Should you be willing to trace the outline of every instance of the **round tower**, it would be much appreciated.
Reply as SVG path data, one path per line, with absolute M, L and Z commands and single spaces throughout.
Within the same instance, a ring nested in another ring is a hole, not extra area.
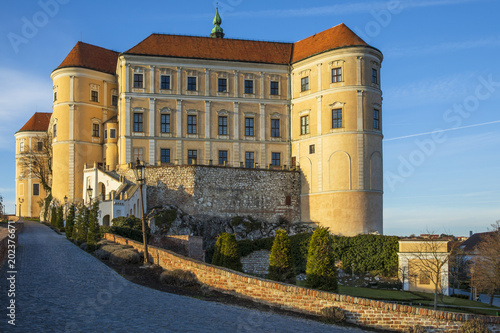
M 382 92 L 380 88 L 380 70 L 383 57 L 380 51 L 368 45 L 343 24 L 296 43 L 292 68 L 292 158 L 300 167 L 302 173 L 301 208 L 302 221 L 316 223 L 329 227 L 332 233 L 351 236 L 361 233 L 383 232 L 382 199 L 383 192 L 382 157 Z M 300 55 L 302 49 L 307 50 L 307 56 Z
M 103 162 L 105 158 L 103 150 L 104 138 L 104 122 L 117 114 L 118 92 L 117 94 L 116 64 L 118 53 L 85 43 L 78 42 L 60 66 L 52 72 L 51 77 L 54 91 L 53 112 L 50 128 L 53 138 L 53 180 L 52 195 L 61 201 L 66 195 L 70 202 L 82 200 L 83 196 L 83 172 L 85 164 L 92 166 L 96 162 L 104 168 Z

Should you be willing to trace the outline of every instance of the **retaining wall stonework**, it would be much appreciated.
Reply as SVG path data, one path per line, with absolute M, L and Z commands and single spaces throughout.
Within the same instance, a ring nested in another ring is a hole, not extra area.
M 216 290 L 293 311 L 316 315 L 320 315 L 322 309 L 333 306 L 342 308 L 346 313 L 347 321 L 354 324 L 403 332 L 420 324 L 427 332 L 458 332 L 459 327 L 467 320 L 476 317 L 485 321 L 493 332 L 500 332 L 500 317 L 481 316 L 432 310 L 336 294 L 295 286 L 254 277 L 238 272 L 208 264 L 181 256 L 166 250 L 151 246 L 149 250 L 150 261 L 166 269 L 179 269 L 192 272 L 200 282 Z M 108 240 L 123 244 L 131 245 L 141 253 L 143 249 L 142 244 L 116 235 L 107 233 L 103 236 Z
M 281 216 L 292 222 L 300 222 L 300 174 L 296 171 L 291 171 L 260 169 L 252 169 L 212 166 L 181 165 L 181 166 L 146 167 L 147 203 L 148 209 L 158 206 L 172 204 L 179 207 L 188 214 L 201 218 L 215 216 L 221 217 L 250 216 L 272 222 L 277 221 Z M 123 169 L 118 172 L 134 182 L 133 170 Z
M 15 227 L 15 238 L 13 239 L 9 237 L 9 232 L 8 227 L 3 228 L 0 228 L 0 268 L 1 268 L 7 259 L 8 255 L 8 250 L 9 240 L 13 240 L 15 242 L 16 246 L 16 251 L 17 249 L 18 236 L 21 231 L 22 231 L 24 224 L 22 223 L 14 223 Z M 11 224 L 13 223 L 8 223 Z
M 241 258 L 242 267 L 244 272 L 254 275 L 261 276 L 265 277 L 268 273 L 269 261 L 270 251 L 266 250 L 259 250 L 253 252 L 250 254 Z

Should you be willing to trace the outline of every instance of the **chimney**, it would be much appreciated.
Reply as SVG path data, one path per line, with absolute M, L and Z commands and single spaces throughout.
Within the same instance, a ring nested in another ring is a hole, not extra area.
M 469 233 L 469 237 L 471 237 L 473 235 L 473 231 L 470 231 Z

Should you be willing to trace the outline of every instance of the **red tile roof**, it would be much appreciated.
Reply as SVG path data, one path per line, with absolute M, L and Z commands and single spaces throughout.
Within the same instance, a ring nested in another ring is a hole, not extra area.
M 317 54 L 334 49 L 349 46 L 369 46 L 365 42 L 344 24 L 343 23 L 336 26 L 302 40 L 295 43 L 291 62 L 294 63 Z
M 187 36 L 173 35 L 153 34 L 129 50 L 124 53 L 128 54 L 188 58 L 218 60 L 250 62 L 278 64 L 289 64 L 293 44 L 287 43 L 269 42 L 245 40 Z
M 26 123 L 18 132 L 29 131 L 47 131 L 49 126 L 50 120 L 52 113 L 48 113 L 36 112 Z
M 116 71 L 117 60 L 120 53 L 103 48 L 82 42 L 78 42 L 73 48 L 64 60 L 55 70 L 68 67 L 77 67 L 91 69 L 115 75 Z

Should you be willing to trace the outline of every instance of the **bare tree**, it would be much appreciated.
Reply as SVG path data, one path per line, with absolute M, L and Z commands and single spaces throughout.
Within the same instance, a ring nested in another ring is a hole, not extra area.
M 474 282 L 473 280 L 474 287 L 490 296 L 490 300 L 489 304 L 492 305 L 495 293 L 500 290 L 500 220 L 492 225 L 494 231 L 485 236 L 481 242 L 477 245 L 477 254 L 474 259 L 473 265 L 474 273 Z
M 447 269 L 442 269 L 448 264 L 450 255 L 447 241 L 427 239 L 418 242 L 418 244 L 412 252 L 413 258 L 410 269 L 412 274 L 416 274 L 421 281 L 424 280 L 428 281 L 433 286 L 434 292 L 434 310 L 437 310 L 438 295 L 442 294 L 441 286 L 443 272 L 447 272 Z
M 20 159 L 20 167 L 23 172 L 28 172 L 32 174 L 32 176 L 38 178 L 46 192 L 51 192 L 52 182 L 52 159 L 53 155 L 52 146 L 52 136 L 50 132 L 45 133 L 47 134 L 36 136 L 33 141 L 36 143 L 30 147 L 25 151 Z

